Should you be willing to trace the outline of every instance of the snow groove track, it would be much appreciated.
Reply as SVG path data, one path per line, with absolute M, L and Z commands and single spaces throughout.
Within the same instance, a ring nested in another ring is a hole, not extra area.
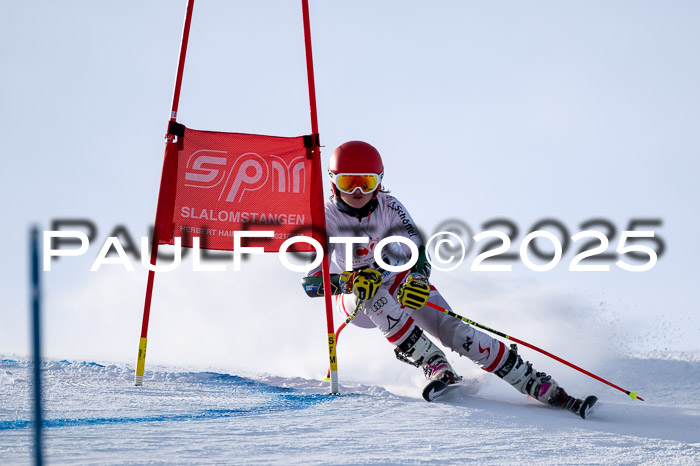
M 281 399 L 277 399 L 266 404 L 246 409 L 242 408 L 229 410 L 225 409 L 211 410 L 189 414 L 171 414 L 153 415 L 141 417 L 88 418 L 66 419 L 59 418 L 45 420 L 43 424 L 45 428 L 77 426 L 105 425 L 114 424 L 132 424 L 148 422 L 163 422 L 190 421 L 262 414 L 291 410 L 303 409 L 322 401 L 326 401 L 331 398 L 326 395 L 283 395 Z M 0 421 L 0 431 L 4 430 L 28 428 L 33 426 L 33 421 L 22 420 L 14 421 Z
M 162 413 L 144 415 L 104 417 L 52 417 L 51 413 L 57 411 L 51 401 L 56 398 L 53 393 L 58 387 L 49 382 L 44 384 L 48 394 L 47 417 L 42 424 L 47 428 L 131 424 L 158 422 L 176 422 L 258 415 L 303 409 L 335 398 L 322 394 L 304 393 L 294 388 L 280 387 L 238 376 L 208 372 L 190 373 L 151 373 L 149 382 L 157 387 L 128 387 L 129 370 L 87 362 L 77 363 L 61 361 L 44 364 L 45 377 L 50 381 L 60 380 L 62 389 L 66 389 L 73 385 L 79 388 L 106 382 L 102 388 L 114 390 L 114 384 L 109 383 L 109 375 L 118 375 L 119 389 L 130 397 L 146 396 L 150 398 L 171 398 L 173 393 L 190 390 L 190 394 L 195 394 L 200 403 L 203 399 L 211 405 L 224 405 L 220 408 L 195 410 L 190 412 Z M 10 381 L 15 386 L 6 392 L 16 392 L 19 399 L 26 398 L 19 391 L 20 386 L 28 392 L 29 362 L 9 359 L 0 360 L 0 381 Z M 0 430 L 25 429 L 33 426 L 34 421 L 27 419 L 4 420 L 0 418 Z M 164 408 L 163 403 L 152 403 L 150 408 Z M 162 384 L 154 380 L 165 380 L 167 389 L 163 390 Z M 246 406 L 228 408 L 232 403 L 238 403 Z M 93 376 L 92 380 L 86 380 L 85 374 Z M 180 397 L 189 398 L 186 393 L 179 393 Z M 0 416 L 5 417 L 5 410 L 0 409 Z M 90 408 L 82 407 L 85 411 L 90 412 Z

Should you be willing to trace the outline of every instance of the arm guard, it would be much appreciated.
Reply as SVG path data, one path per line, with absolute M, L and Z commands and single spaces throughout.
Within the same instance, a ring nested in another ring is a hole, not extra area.
M 306 293 L 309 297 L 320 297 L 324 296 L 323 281 L 322 273 L 317 275 L 302 277 L 301 283 Z M 332 295 L 341 294 L 341 292 L 339 284 L 340 274 L 330 274 Z
M 427 259 L 426 253 L 425 246 L 421 245 L 418 249 L 419 249 L 419 255 L 417 263 L 411 268 L 411 273 L 417 273 L 424 276 L 427 280 L 430 276 L 431 266 Z

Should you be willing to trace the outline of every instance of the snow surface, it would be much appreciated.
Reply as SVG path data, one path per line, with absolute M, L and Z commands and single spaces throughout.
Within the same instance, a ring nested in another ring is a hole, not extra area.
M 632 401 L 621 393 L 592 381 L 581 386 L 601 397 L 592 417 L 584 421 L 565 411 L 553 409 L 522 396 L 498 380 L 477 376 L 470 379 L 471 384 L 442 402 L 426 403 L 420 397 L 420 385 L 386 388 L 341 381 L 342 396 L 327 396 L 327 381 L 265 375 L 242 376 L 215 372 L 187 372 L 170 366 L 147 369 L 143 387 L 133 387 L 133 367 L 126 365 L 103 365 L 92 362 L 52 361 L 44 362 L 45 454 L 49 464 L 176 463 L 223 463 L 268 464 L 472 462 L 487 463 L 588 464 L 698 464 L 700 460 L 700 353 L 652 353 L 613 358 L 602 369 L 637 390 L 647 401 Z M 24 359 L 8 355 L 0 360 L 0 464 L 28 464 L 32 460 L 31 385 L 31 365 Z

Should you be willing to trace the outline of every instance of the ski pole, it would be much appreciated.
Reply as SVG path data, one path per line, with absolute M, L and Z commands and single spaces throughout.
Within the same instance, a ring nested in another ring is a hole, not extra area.
M 339 327 L 336 331 L 335 334 L 336 348 L 337 346 L 340 333 L 346 326 L 348 324 L 354 319 L 358 312 L 360 308 L 361 302 L 359 302 L 357 307 Z M 329 367 L 326 377 L 324 381 L 330 380 L 330 369 Z
M 539 352 L 556 360 L 593 378 L 627 394 L 631 399 L 644 401 L 642 397 L 638 396 L 638 392 L 631 392 L 620 387 L 594 374 L 559 357 L 526 342 L 498 331 L 459 315 L 448 309 L 442 307 L 428 301 L 427 305 L 437 310 L 469 324 L 492 333 L 496 335 L 527 347 Z

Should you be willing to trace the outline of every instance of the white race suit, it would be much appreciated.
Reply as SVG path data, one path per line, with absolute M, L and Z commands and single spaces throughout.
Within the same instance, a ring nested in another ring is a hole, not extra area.
M 417 326 L 440 341 L 444 346 L 472 360 L 485 370 L 491 372 L 499 368 L 507 358 L 509 352 L 503 343 L 459 320 L 428 306 L 415 310 L 401 306 L 397 300 L 397 290 L 410 271 L 394 273 L 382 269 L 375 263 L 374 248 L 381 239 L 391 236 L 402 236 L 414 242 L 418 248 L 424 244 L 410 215 L 401 202 L 392 196 L 379 192 L 376 199 L 376 208 L 362 218 L 340 210 L 332 199 L 327 202 L 325 208 L 328 237 L 369 237 L 369 243 L 352 243 L 352 269 L 372 268 L 382 272 L 383 284 L 372 298 L 363 302 L 362 313 L 358 313 L 352 322 L 364 328 L 377 327 L 390 342 L 398 346 L 408 337 Z M 382 249 L 382 260 L 391 265 L 398 265 L 407 263 L 411 253 L 407 245 L 393 241 Z M 346 267 L 346 244 L 329 242 L 329 250 L 331 257 L 331 273 L 341 273 Z M 357 307 L 358 301 L 354 294 L 340 294 L 335 296 L 336 307 L 346 319 Z M 442 307 L 451 309 L 438 290 L 431 286 L 430 302 Z M 309 276 L 321 271 L 319 267 L 310 271 Z

